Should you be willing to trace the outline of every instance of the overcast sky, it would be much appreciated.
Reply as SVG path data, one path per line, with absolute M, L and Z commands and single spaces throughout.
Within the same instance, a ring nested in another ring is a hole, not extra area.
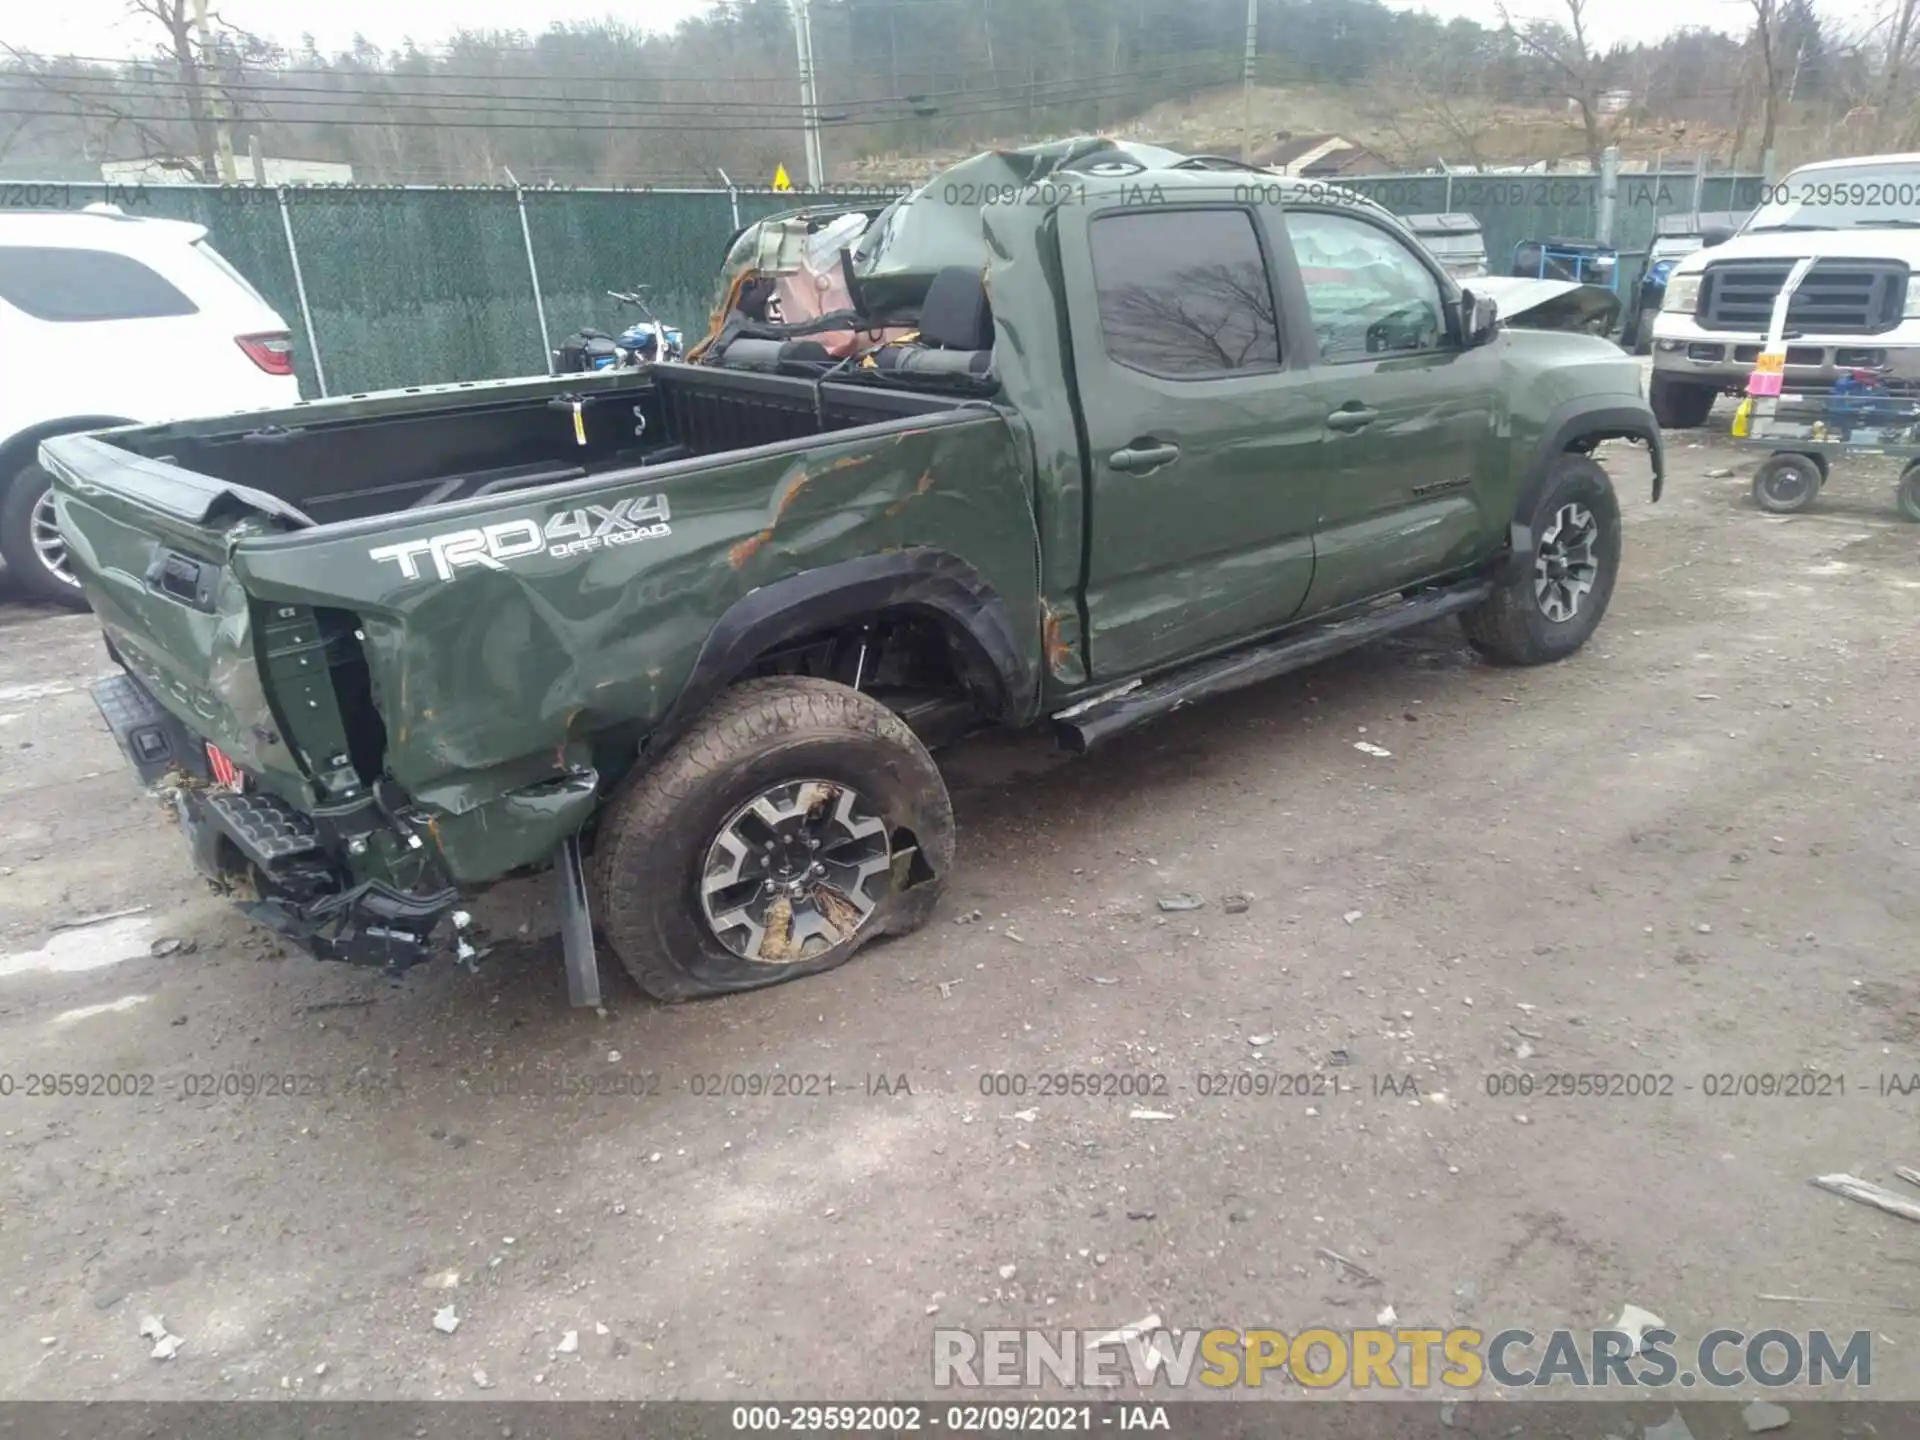
M 357 31 L 379 46 L 392 48 L 410 36 L 428 49 L 459 28 L 514 28 L 536 32 L 553 22 L 613 17 L 651 28 L 669 29 L 678 21 L 708 8 L 712 0 L 217 0 L 214 8 L 235 24 L 288 45 L 297 44 L 302 33 L 312 33 L 323 51 L 347 48 Z M 52 3 L 5 0 L 0 40 L 29 50 L 114 57 L 151 44 L 152 21 L 128 19 L 125 0 L 56 0 Z M 1744 0 L 1589 0 L 1591 24 L 1596 42 L 1657 38 L 1678 25 L 1743 30 L 1751 12 Z M 1492 25 L 1498 22 L 1496 0 L 1388 0 L 1397 8 L 1425 8 L 1447 17 L 1464 15 Z M 1515 17 L 1564 13 L 1557 0 L 1510 0 Z

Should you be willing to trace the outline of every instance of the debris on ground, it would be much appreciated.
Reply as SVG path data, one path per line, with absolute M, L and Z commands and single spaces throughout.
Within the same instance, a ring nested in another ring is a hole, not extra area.
M 1273 1043 L 1275 1036 L 1268 1034 L 1248 1037 L 1248 1043 L 1257 1048 L 1263 1048 Z
M 1019 1111 L 1013 1112 L 1010 1118 L 1025 1123 L 1034 1123 L 1038 1117 L 1038 1107 L 1030 1107 Z
M 1120 980 L 1116 977 L 1091 976 L 1087 977 L 1092 984 L 1103 986 L 1111 986 L 1121 984 Z
M 1379 1311 L 1376 1316 L 1376 1324 L 1382 1326 L 1391 1326 L 1397 1322 L 1397 1313 L 1394 1305 L 1388 1304 Z
M 1127 1219 L 1134 1221 L 1151 1221 L 1157 1218 L 1157 1213 L 1151 1209 L 1131 1209 L 1126 1212 Z
M 1342 917 L 1346 924 L 1351 925 L 1355 924 L 1359 919 L 1363 918 L 1363 912 L 1358 910 L 1354 910 L 1345 913 Z
M 1367 1284 L 1382 1284 L 1379 1278 L 1353 1260 L 1326 1247 L 1318 1247 L 1317 1251 L 1322 1257 L 1334 1262 L 1356 1278 Z
M 1843 1173 L 1815 1177 L 1812 1182 L 1815 1186 L 1908 1220 L 1920 1222 L 1920 1205 L 1882 1187 Z
M 1704 470 L 1704 478 L 1711 479 L 1720 479 L 1731 478 L 1735 473 L 1731 468 L 1723 467 L 1715 467 Z
M 493 1383 L 483 1367 L 475 1367 L 471 1373 L 472 1379 L 477 1388 L 484 1389 L 492 1389 Z
M 1895 1166 L 1895 1172 L 1897 1176 L 1911 1184 L 1920 1186 L 1920 1171 L 1905 1167 Z
M 154 941 L 150 947 L 150 955 L 156 958 L 163 958 L 194 953 L 198 948 L 198 941 L 176 937 L 163 937 Z
M 149 903 L 135 906 L 88 914 L 54 922 L 48 928 L 49 932 L 58 932 L 92 926 L 145 913 L 153 909 Z
M 168 1333 L 156 1341 L 150 1353 L 152 1358 L 163 1361 L 172 1359 L 179 1351 L 184 1342 L 182 1338 Z
M 1368 755 L 1380 758 L 1391 758 L 1391 752 L 1383 747 L 1377 745 L 1370 742 L 1359 741 L 1354 743 L 1353 748 Z
M 443 1333 L 452 1334 L 457 1330 L 460 1320 L 453 1305 L 440 1308 L 435 1314 L 432 1322 L 435 1329 Z
M 963 925 L 978 922 L 984 918 L 983 912 L 977 908 L 969 912 L 965 912 L 955 917 L 954 923 Z
M 1180 892 L 1160 897 L 1157 902 L 1159 909 L 1164 912 L 1180 912 L 1201 909 L 1205 903 L 1201 896 L 1186 892 Z
M 1010 1263 L 999 1266 L 997 1273 L 1002 1280 L 1011 1280 L 1017 1273 L 1017 1265 Z
M 1760 1433 L 1784 1428 L 1790 1423 L 1791 1417 L 1789 1411 L 1783 1407 L 1765 1401 L 1757 1400 L 1745 1406 L 1741 1412 L 1743 1420 L 1749 1433 Z
M 138 1333 L 143 1338 L 159 1339 L 167 1333 L 164 1323 L 158 1316 L 146 1315 L 140 1320 Z
M 1137 1121 L 1170 1121 L 1176 1118 L 1172 1113 L 1140 1108 L 1135 1108 L 1129 1112 L 1129 1119 Z
M 1644 1440 L 1694 1440 L 1692 1433 L 1676 1410 L 1668 1419 L 1657 1426 L 1651 1425 L 1644 1426 Z
M 1228 914 L 1238 914 L 1245 913 L 1250 907 L 1251 897 L 1240 892 L 1223 896 L 1223 911 Z
M 579 1343 L 579 1338 L 577 1330 L 569 1330 L 564 1333 L 555 1348 L 556 1354 L 572 1354 L 578 1351 Z
M 1638 1354 L 1644 1342 L 1644 1335 L 1646 1331 L 1665 1329 L 1664 1322 L 1651 1312 L 1629 1303 L 1623 1305 L 1621 1312 L 1611 1328 L 1628 1336 L 1631 1342 L 1630 1354 Z

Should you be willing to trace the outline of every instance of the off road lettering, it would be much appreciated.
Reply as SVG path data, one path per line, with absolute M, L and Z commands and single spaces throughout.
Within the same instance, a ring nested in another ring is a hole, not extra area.
M 557 560 L 669 535 L 670 508 L 665 495 L 649 495 L 620 500 L 609 506 L 592 504 L 554 514 L 543 528 L 531 519 L 506 521 L 378 547 L 367 552 L 373 561 L 397 563 L 404 580 L 420 579 L 428 570 L 440 581 L 450 581 L 463 568 L 507 569 L 507 561 L 544 552 Z

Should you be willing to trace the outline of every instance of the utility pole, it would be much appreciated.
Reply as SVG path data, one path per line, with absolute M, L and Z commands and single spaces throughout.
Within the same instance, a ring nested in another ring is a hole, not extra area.
M 1242 161 L 1251 165 L 1253 156 L 1253 92 L 1257 44 L 1258 0 L 1247 0 L 1245 51 L 1243 73 L 1243 130 Z
M 206 86 L 205 95 L 208 113 L 215 125 L 216 145 L 216 163 L 220 180 L 225 183 L 236 183 L 238 178 L 232 139 L 230 118 L 217 74 Z M 203 80 L 218 63 L 211 41 L 208 13 L 208 0 L 193 0 L 194 24 L 201 57 L 200 72 Z
M 798 58 L 805 145 L 805 158 L 809 185 L 817 194 L 825 181 L 825 168 L 821 142 L 821 132 L 808 0 L 791 0 Z

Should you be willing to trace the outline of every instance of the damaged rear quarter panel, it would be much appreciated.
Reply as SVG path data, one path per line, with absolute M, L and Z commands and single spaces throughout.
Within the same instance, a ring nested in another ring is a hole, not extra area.
M 233 565 L 259 600 L 347 608 L 359 617 L 375 699 L 385 726 L 387 770 L 418 802 L 460 816 L 570 770 L 585 769 L 610 733 L 631 741 L 662 717 L 686 683 L 702 644 L 728 607 L 762 585 L 840 561 L 915 545 L 942 548 L 970 565 L 999 593 L 1015 633 L 1039 649 L 1036 544 L 1028 478 L 1008 418 L 982 406 L 707 459 L 606 474 L 573 484 L 311 531 L 246 539 L 235 550 Z M 423 556 L 414 580 L 370 550 L 503 522 L 531 521 L 544 529 L 557 515 L 643 496 L 666 497 L 669 533 L 584 555 L 556 555 L 550 550 L 457 569 L 444 581 Z M 482 846 L 468 860 L 447 856 L 461 881 L 492 879 Z

